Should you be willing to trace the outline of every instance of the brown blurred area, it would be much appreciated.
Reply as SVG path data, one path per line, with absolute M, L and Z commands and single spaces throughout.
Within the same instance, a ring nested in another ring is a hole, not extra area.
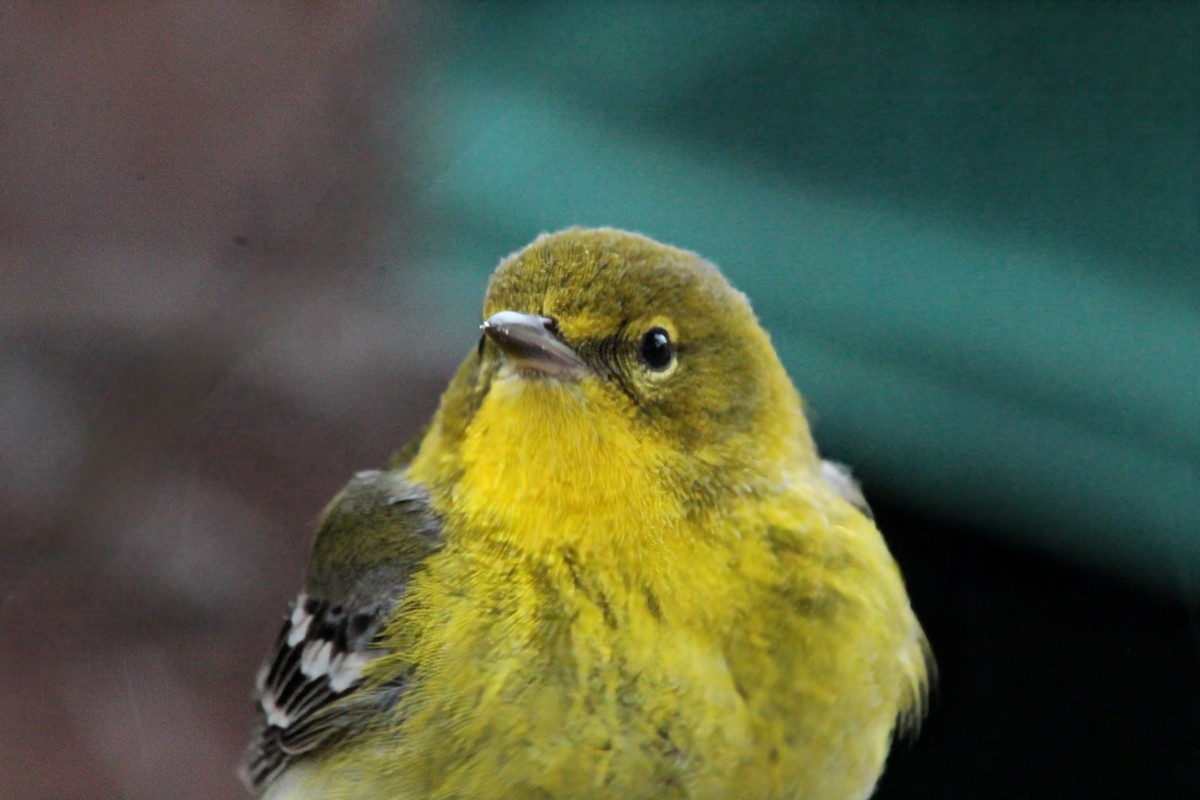
M 0 798 L 208 798 L 244 796 L 233 772 L 253 719 L 249 695 L 254 672 L 301 577 L 311 522 L 352 470 L 377 465 L 427 417 L 453 364 L 433 355 L 412 324 L 420 301 L 402 294 L 404 266 L 376 247 L 384 233 L 403 244 L 404 210 L 389 177 L 405 157 L 380 123 L 380 97 L 402 93 L 413 10 L 406 6 L 352 2 L 261 3 L 216 2 L 187 4 L 7 3 L 0 12 L 0 369 Z

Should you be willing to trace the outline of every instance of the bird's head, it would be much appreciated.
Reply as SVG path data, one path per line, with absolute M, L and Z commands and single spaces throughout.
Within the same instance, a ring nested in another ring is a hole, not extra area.
M 488 285 L 480 345 L 464 364 L 443 399 L 442 409 L 423 451 L 440 451 L 443 478 L 454 481 L 479 453 L 491 453 L 500 480 L 521 482 L 520 471 L 533 462 L 584 485 L 608 473 L 606 464 L 638 481 L 657 475 L 668 491 L 702 505 L 726 491 L 746 491 L 753 483 L 767 481 L 801 459 L 812 457 L 812 449 L 798 396 L 744 295 L 731 287 L 714 266 L 693 254 L 623 231 L 572 229 L 542 237 L 502 262 Z

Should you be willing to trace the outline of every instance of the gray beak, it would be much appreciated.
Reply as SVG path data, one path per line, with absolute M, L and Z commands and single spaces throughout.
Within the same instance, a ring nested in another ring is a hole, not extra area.
M 483 331 L 501 350 L 509 362 L 519 370 L 559 378 L 577 378 L 588 369 L 586 363 L 557 335 L 553 320 L 544 317 L 511 311 L 501 311 L 489 317 L 481 326 Z

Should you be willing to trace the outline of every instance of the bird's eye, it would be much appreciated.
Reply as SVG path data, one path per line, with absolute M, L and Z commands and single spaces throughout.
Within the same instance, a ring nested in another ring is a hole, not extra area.
M 639 358 L 650 370 L 659 371 L 667 369 L 671 364 L 674 358 L 674 349 L 667 331 L 661 327 L 654 327 L 644 334 L 639 345 Z

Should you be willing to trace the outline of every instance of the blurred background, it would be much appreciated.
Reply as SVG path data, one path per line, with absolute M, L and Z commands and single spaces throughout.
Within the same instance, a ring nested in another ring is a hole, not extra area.
M 475 338 L 485 279 L 498 260 L 542 232 L 573 224 L 624 226 L 704 254 L 750 295 L 812 410 L 824 453 L 854 465 L 903 570 L 940 662 L 942 683 L 921 739 L 895 749 L 878 798 L 1200 797 L 1200 4 L 580 3 L 203 3 L 199 4 L 0 4 L 0 665 L 0 798 L 239 798 L 234 769 L 252 722 L 251 679 L 301 578 L 314 515 L 354 470 L 379 465 L 434 409 L 439 391 Z

